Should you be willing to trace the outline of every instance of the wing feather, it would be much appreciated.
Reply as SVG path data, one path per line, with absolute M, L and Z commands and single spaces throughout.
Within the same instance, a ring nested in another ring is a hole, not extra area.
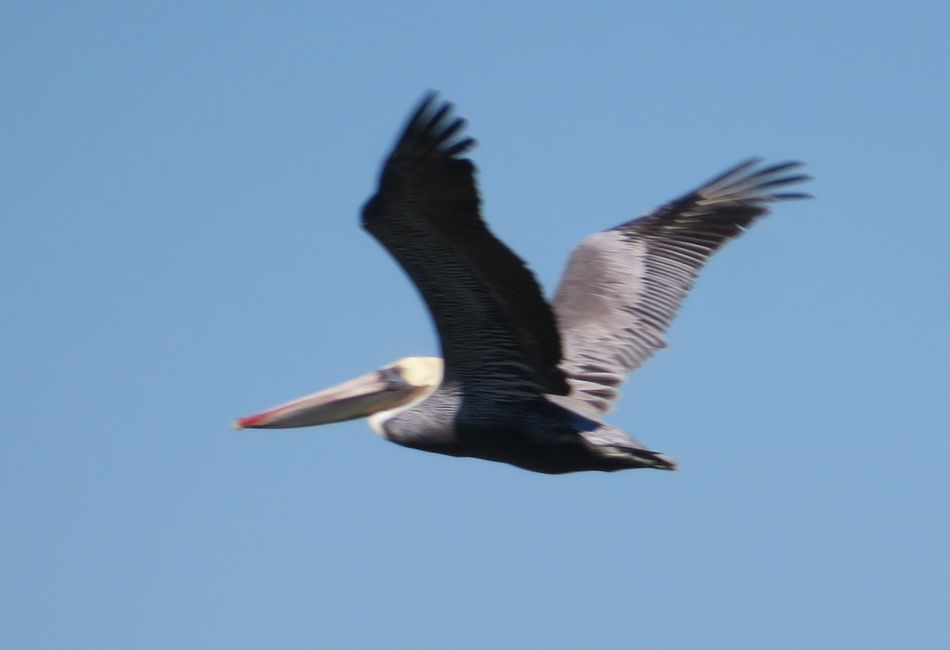
M 646 215 L 585 239 L 574 250 L 553 301 L 565 350 L 562 364 L 572 388 L 572 394 L 600 413 L 610 409 L 627 374 L 642 365 L 657 350 L 665 346 L 664 335 L 709 257 L 768 212 L 767 204 L 778 200 L 809 198 L 805 193 L 771 191 L 809 180 L 807 175 L 792 172 L 802 165 L 791 161 L 761 167 L 759 159 L 751 159 L 731 168 L 700 187 Z
M 521 259 L 491 233 L 481 216 L 472 162 L 460 157 L 476 143 L 472 138 L 462 136 L 465 120 L 452 117 L 452 106 L 429 93 L 415 111 L 383 167 L 378 190 L 363 209 L 363 225 L 397 259 L 419 289 L 435 321 L 446 365 L 445 378 L 459 380 L 468 387 L 494 390 L 510 396 L 513 391 L 567 395 L 570 389 L 560 367 L 561 343 L 551 306 L 545 300 L 534 276 Z

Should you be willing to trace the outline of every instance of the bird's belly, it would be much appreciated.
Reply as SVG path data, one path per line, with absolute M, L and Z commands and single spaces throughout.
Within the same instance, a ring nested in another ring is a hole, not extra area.
M 545 434 L 511 425 L 496 425 L 487 427 L 460 426 L 454 431 L 454 435 L 428 439 L 424 442 L 417 440 L 407 446 L 431 452 L 458 457 L 470 457 L 505 463 L 536 472 L 554 474 L 593 470 L 608 471 L 621 468 L 606 465 L 603 459 L 591 453 L 590 449 L 579 435 L 550 432 Z

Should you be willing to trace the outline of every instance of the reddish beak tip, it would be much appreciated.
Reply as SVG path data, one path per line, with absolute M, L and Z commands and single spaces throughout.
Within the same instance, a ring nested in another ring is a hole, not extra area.
M 246 428 L 250 428 L 259 423 L 264 419 L 262 415 L 257 415 L 253 416 L 250 416 L 237 419 L 232 422 L 232 427 L 237 430 L 240 430 Z

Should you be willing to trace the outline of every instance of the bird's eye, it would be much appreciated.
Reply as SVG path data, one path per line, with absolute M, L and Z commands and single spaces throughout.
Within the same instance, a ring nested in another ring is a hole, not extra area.
M 402 376 L 401 370 L 398 367 L 395 366 L 391 367 L 385 367 L 379 371 L 379 378 L 386 383 L 387 390 L 402 390 L 405 386 L 405 382 Z

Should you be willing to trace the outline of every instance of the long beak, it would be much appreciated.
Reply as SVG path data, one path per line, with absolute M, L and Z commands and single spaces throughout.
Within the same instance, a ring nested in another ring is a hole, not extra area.
M 389 367 L 346 382 L 339 385 L 286 403 L 260 413 L 238 419 L 232 424 L 236 429 L 247 428 L 285 428 L 313 426 L 364 417 L 379 411 L 395 408 L 409 402 L 416 396 L 418 388 L 404 381 Z

